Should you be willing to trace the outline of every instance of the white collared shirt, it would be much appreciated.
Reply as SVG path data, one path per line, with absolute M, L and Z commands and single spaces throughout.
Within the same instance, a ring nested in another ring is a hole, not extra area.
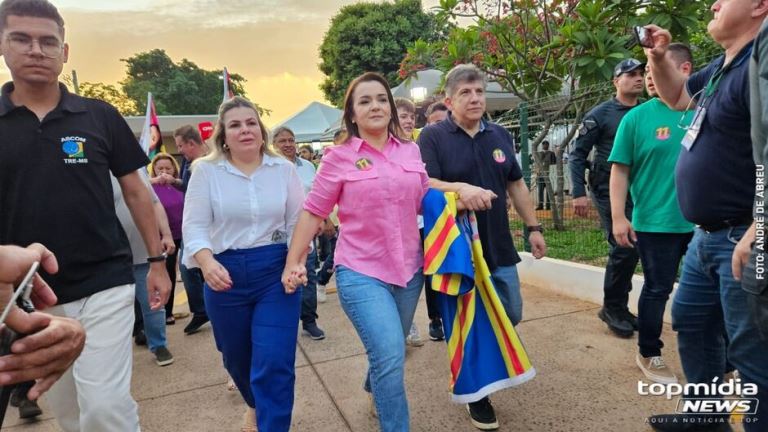
M 278 243 L 288 243 L 305 198 L 301 180 L 293 164 L 285 159 L 265 154 L 261 165 L 251 176 L 246 176 L 226 159 L 214 162 L 201 161 L 195 164 L 186 194 L 182 228 L 184 244 L 183 264 L 189 267 L 200 267 L 193 255 L 206 247 L 216 254 L 229 250 L 245 249 Z
M 296 155 L 295 165 L 303 186 L 305 195 L 309 194 L 316 174 L 316 169 L 312 163 L 297 156 Z

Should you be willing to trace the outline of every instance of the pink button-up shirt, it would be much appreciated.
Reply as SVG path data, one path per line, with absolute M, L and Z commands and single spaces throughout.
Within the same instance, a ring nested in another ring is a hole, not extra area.
M 422 265 L 423 259 L 421 242 L 417 221 L 422 199 L 428 188 L 428 178 L 417 144 L 390 137 L 382 152 L 377 150 L 359 138 L 353 137 L 345 144 L 327 148 L 312 189 L 304 204 L 305 210 L 325 219 L 338 203 L 338 217 L 341 226 L 334 259 L 336 264 L 396 286 L 404 287 Z

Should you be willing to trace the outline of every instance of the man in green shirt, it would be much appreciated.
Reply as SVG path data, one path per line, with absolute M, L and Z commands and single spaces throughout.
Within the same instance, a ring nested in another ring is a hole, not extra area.
M 671 109 L 656 96 L 651 70 L 646 66 L 646 88 L 652 99 L 629 112 L 620 123 L 608 161 L 612 163 L 610 181 L 610 196 L 614 237 L 619 245 L 625 247 L 637 247 L 644 272 L 645 279 L 638 305 L 638 338 L 639 352 L 636 357 L 637 364 L 649 380 L 664 384 L 677 383 L 677 377 L 666 365 L 661 355 L 663 343 L 660 339 L 665 306 L 673 287 L 680 261 L 692 236 L 693 224 L 685 220 L 678 205 L 674 174 L 685 130 L 679 125 L 687 126 L 690 116 Z M 682 44 L 671 44 L 667 54 L 681 72 L 688 76 L 692 71 L 692 56 L 689 48 Z M 624 211 L 628 188 L 634 201 L 631 223 L 627 218 Z

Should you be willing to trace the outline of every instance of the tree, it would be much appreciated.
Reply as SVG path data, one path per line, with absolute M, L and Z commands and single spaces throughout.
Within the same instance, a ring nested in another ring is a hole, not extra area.
M 400 74 L 404 77 L 411 76 L 418 70 L 433 66 L 445 71 L 460 63 L 473 63 L 504 88 L 526 102 L 531 118 L 537 118 L 531 127 L 536 136 L 530 147 L 536 149 L 555 123 L 567 115 L 572 120 L 567 125 L 566 139 L 557 146 L 558 174 L 562 173 L 562 154 L 582 117 L 594 102 L 593 97 L 597 91 L 609 88 L 614 66 L 623 59 L 632 56 L 641 58 L 642 52 L 636 46 L 632 52 L 631 27 L 654 22 L 671 29 L 677 40 L 688 41 L 688 29 L 696 27 L 700 4 L 683 0 L 442 0 L 436 15 L 437 25 L 455 25 L 446 39 L 433 41 L 420 40 L 410 46 L 401 65 Z M 559 184 L 552 217 L 556 229 L 564 229 L 560 212 L 563 200 L 563 185 Z M 531 152 L 534 159 L 534 173 L 545 172 L 537 152 Z M 456 26 L 458 17 L 472 22 L 463 28 Z M 548 194 L 552 191 L 549 178 L 544 177 Z
M 433 16 L 423 12 L 421 0 L 397 0 L 393 3 L 360 3 L 343 7 L 333 19 L 320 47 L 321 62 L 319 68 L 326 76 L 320 87 L 328 100 L 340 108 L 343 103 L 344 93 L 348 85 L 354 78 L 367 71 L 381 72 L 393 87 L 400 82 L 397 72 L 407 46 L 420 38 L 430 42 L 437 38 L 435 22 Z
M 126 96 L 124 92 L 113 85 L 109 84 L 99 83 L 84 82 L 79 85 L 80 96 L 102 100 L 116 107 L 123 116 L 131 116 L 140 115 L 136 102 Z
M 122 59 L 127 65 L 127 76 L 121 83 L 124 93 L 141 109 L 145 109 L 148 91 L 152 93 L 158 115 L 174 115 L 215 114 L 222 100 L 223 91 L 222 72 L 218 70 L 210 71 L 202 69 L 186 58 L 176 63 L 161 49 L 154 49 L 147 52 L 138 53 L 127 59 Z M 245 95 L 243 85 L 246 80 L 238 74 L 230 74 L 231 86 L 235 94 Z

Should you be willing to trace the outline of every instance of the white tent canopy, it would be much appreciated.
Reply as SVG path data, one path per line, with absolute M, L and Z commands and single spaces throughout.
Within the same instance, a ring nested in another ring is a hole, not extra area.
M 276 125 L 273 129 L 283 126 L 289 128 L 294 132 L 297 142 L 306 142 L 319 141 L 324 132 L 339 121 L 342 115 L 342 111 L 333 107 L 317 102 L 312 102 L 302 110 L 294 114 L 287 119 Z
M 415 76 L 392 89 L 393 96 L 398 97 L 406 97 L 418 102 L 435 94 L 439 90 L 443 75 L 443 72 L 435 69 L 426 69 L 428 70 L 418 71 Z M 504 111 L 516 108 L 520 102 L 520 98 L 511 93 L 504 91 L 500 85 L 494 81 L 489 81 L 486 87 L 486 107 L 488 112 L 499 111 Z

